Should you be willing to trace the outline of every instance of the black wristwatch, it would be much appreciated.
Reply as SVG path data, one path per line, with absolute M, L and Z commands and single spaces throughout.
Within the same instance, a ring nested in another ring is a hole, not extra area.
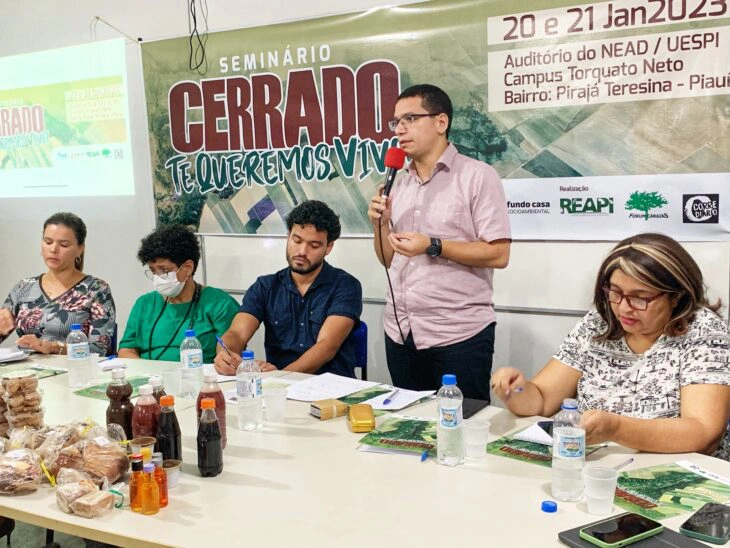
M 426 250 L 426 254 L 430 257 L 438 257 L 442 252 L 442 243 L 440 239 L 431 237 L 431 243 Z

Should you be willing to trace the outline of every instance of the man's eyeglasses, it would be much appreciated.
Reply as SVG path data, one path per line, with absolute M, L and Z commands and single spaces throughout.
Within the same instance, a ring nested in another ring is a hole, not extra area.
M 153 271 L 147 268 L 144 272 L 147 277 L 151 280 L 153 280 L 155 275 L 161 276 L 164 277 L 168 275 L 170 273 L 176 273 L 178 269 L 166 270 L 168 269 L 162 269 L 156 272 Z
M 418 114 L 408 113 L 399 118 L 394 118 L 388 122 L 389 127 L 391 131 L 395 131 L 398 126 L 402 121 L 404 127 L 408 127 L 415 121 L 421 118 L 426 117 L 434 117 L 439 115 L 442 113 L 426 113 Z
M 661 292 L 653 297 L 642 297 L 625 295 L 619 291 L 614 290 L 607 286 L 603 286 L 602 289 L 608 300 L 614 304 L 620 304 L 625 298 L 630 308 L 640 311 L 645 311 L 650 303 L 665 294 L 665 292 Z

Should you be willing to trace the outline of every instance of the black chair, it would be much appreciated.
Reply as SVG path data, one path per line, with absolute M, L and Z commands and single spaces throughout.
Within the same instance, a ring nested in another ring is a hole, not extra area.
M 356 362 L 355 367 L 361 367 L 361 380 L 367 380 L 367 342 L 368 330 L 367 325 L 364 321 L 360 321 L 359 326 L 354 330 L 353 334 L 355 338 L 356 346 Z
M 0 517 L 0 538 L 6 537 L 7 546 L 11 546 L 11 535 L 15 527 L 15 521 L 12 519 L 4 517 Z

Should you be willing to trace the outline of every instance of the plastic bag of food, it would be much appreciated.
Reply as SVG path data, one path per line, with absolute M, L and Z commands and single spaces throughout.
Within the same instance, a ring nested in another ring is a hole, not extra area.
M 71 504 L 81 497 L 87 494 L 96 492 L 98 490 L 96 485 L 92 482 L 87 480 L 77 482 L 67 483 L 58 486 L 56 490 L 56 501 L 60 509 L 66 513 L 72 513 Z
M 129 461 L 125 449 L 121 447 L 118 443 L 112 441 L 105 437 L 99 437 L 85 441 L 83 452 L 83 462 L 82 469 L 90 475 L 97 483 L 101 483 L 105 479 L 111 484 L 117 481 L 126 472 L 129 467 Z
M 18 371 L 4 374 L 1 381 L 2 386 L 5 393 L 8 397 L 12 397 L 18 394 L 23 394 L 36 391 L 38 386 L 38 378 L 35 372 L 29 371 Z
M 21 428 L 16 428 L 10 431 L 9 439 L 10 441 L 10 447 L 14 449 L 21 448 L 33 449 L 33 437 L 37 429 L 30 427 L 23 427 Z
M 70 483 L 74 483 L 84 481 L 91 481 L 92 479 L 88 474 L 82 471 L 70 468 L 62 468 L 58 473 L 55 479 L 57 485 L 62 485 Z
M 73 501 L 70 505 L 72 512 L 77 515 L 88 518 L 96 517 L 107 512 L 113 508 L 115 498 L 113 494 L 107 491 L 94 491 L 96 492 L 86 494 Z
M 34 451 L 27 449 L 15 449 L 0 455 L 0 494 L 16 494 L 36 491 L 40 484 L 42 474 L 39 457 Z

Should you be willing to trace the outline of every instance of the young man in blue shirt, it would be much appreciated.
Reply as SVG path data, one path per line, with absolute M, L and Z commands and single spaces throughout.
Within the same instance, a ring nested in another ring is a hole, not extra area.
M 286 256 L 288 267 L 274 274 L 259 277 L 249 289 L 243 299 L 242 304 L 229 329 L 222 338 L 230 354 L 219 347 L 215 362 L 216 369 L 220 374 L 233 375 L 241 360 L 240 355 L 262 322 L 265 327 L 265 341 L 266 361 L 259 362 L 262 372 L 280 369 L 309 373 L 329 372 L 354 378 L 355 342 L 351 332 L 358 325 L 362 307 L 362 289 L 358 280 L 343 270 L 333 267 L 324 261 L 340 234 L 340 223 L 336 214 L 323 202 L 310 200 L 300 204 L 291 211 L 287 218 L 288 234 Z

